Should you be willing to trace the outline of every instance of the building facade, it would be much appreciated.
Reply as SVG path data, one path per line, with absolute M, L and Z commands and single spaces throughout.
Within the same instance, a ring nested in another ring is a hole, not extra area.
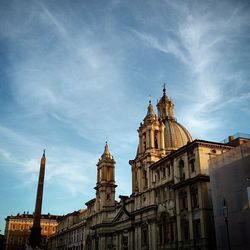
M 221 155 L 210 160 L 210 171 L 213 203 L 215 227 L 217 244 L 217 249 L 229 249 L 229 244 L 231 249 L 235 250 L 240 249 L 250 249 L 250 242 L 249 238 L 250 232 L 250 166 L 250 141 L 246 138 L 242 138 L 235 139 L 231 137 L 229 143 L 233 144 L 237 141 L 237 147 Z
M 139 141 L 135 158 L 130 161 L 132 176 L 132 194 L 128 196 L 119 196 L 120 202 L 115 201 L 116 184 L 115 179 L 115 161 L 109 150 L 107 142 L 104 151 L 97 164 L 97 180 L 95 188 L 96 192 L 95 198 L 86 203 L 86 208 L 75 213 L 67 215 L 60 220 L 57 233 L 49 239 L 49 249 L 76 250 L 88 249 L 103 250 L 112 249 L 123 250 L 190 249 L 216 249 L 215 239 L 212 202 L 208 161 L 212 158 L 234 148 L 236 145 L 231 145 L 201 140 L 194 140 L 188 130 L 178 122 L 174 116 L 174 102 L 167 96 L 165 86 L 162 96 L 157 104 L 157 115 L 154 111 L 153 105 L 149 102 L 147 113 L 138 129 L 138 135 Z
M 33 226 L 33 221 L 34 217 L 32 214 L 26 213 L 22 213 L 24 214 L 18 214 L 15 216 L 9 216 L 4 220 L 6 220 L 5 235 L 5 248 L 6 250 L 10 250 L 25 249 L 25 245 L 28 243 L 30 232 L 31 227 Z M 46 244 L 46 241 L 48 237 L 56 232 L 57 230 L 59 216 L 47 214 L 45 214 L 41 216 L 41 221 L 43 245 Z

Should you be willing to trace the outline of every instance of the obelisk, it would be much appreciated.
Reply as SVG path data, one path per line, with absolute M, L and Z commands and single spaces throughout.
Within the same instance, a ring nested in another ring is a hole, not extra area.
M 41 241 L 42 237 L 41 232 L 41 227 L 40 223 L 42 206 L 43 190 L 44 182 L 45 168 L 46 160 L 45 153 L 45 149 L 44 151 L 41 159 L 39 176 L 37 190 L 36 202 L 34 216 L 33 222 L 33 226 L 32 226 L 29 240 L 29 244 L 34 250 L 36 247 L 40 248 L 41 246 Z

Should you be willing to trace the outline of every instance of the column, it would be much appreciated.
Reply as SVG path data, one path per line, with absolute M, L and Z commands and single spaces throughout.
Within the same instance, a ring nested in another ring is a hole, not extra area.
M 165 140 L 164 133 L 164 129 L 162 126 L 160 131 L 161 137 L 161 147 L 160 145 L 161 149 L 163 149 L 165 148 Z
M 181 241 L 182 239 L 181 231 L 180 218 L 180 213 L 179 200 L 179 196 L 178 191 L 175 191 L 176 196 L 175 194 L 176 200 L 175 199 L 176 209 L 176 219 L 177 235 L 177 241 Z
M 143 152 L 143 148 L 142 137 L 141 133 L 139 133 L 139 154 Z
M 155 130 L 151 129 L 149 131 L 150 140 L 150 144 L 149 147 L 151 148 L 155 147 L 154 142 L 154 131 Z
M 156 250 L 157 248 L 156 232 L 156 224 L 154 223 L 150 223 L 149 226 L 149 249 Z
M 194 239 L 193 229 L 193 225 L 192 210 L 191 197 L 190 190 L 190 186 L 188 186 L 187 189 L 187 194 L 188 210 L 188 215 L 189 225 L 189 229 L 190 239 Z

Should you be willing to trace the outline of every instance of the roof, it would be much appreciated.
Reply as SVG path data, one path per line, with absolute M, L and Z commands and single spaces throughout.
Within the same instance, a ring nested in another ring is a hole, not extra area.
M 192 137 L 188 130 L 174 119 L 166 119 L 165 124 L 166 128 L 165 139 L 166 149 L 180 148 L 181 147 L 185 145 L 189 142 L 193 141 Z
M 33 217 L 33 214 L 26 213 L 20 214 L 19 213 L 16 215 L 10 215 L 5 218 L 5 220 L 14 219 L 29 219 L 27 218 L 33 219 L 34 215 Z M 59 215 L 52 215 L 48 213 L 49 214 L 43 214 L 41 215 L 41 219 L 45 219 L 58 220 L 63 216 Z
M 230 149 L 234 148 L 234 146 L 230 146 L 230 145 L 219 142 L 209 141 L 198 139 L 196 139 L 191 142 L 187 143 L 188 144 L 181 147 L 176 150 L 173 151 L 169 154 L 158 161 L 154 163 L 150 166 L 150 168 L 154 168 L 159 164 L 160 164 L 166 160 L 167 159 L 172 159 L 178 155 L 182 154 L 184 151 L 188 149 L 202 144 L 203 145 L 211 146 L 211 145 L 219 147 L 221 147 L 225 148 Z

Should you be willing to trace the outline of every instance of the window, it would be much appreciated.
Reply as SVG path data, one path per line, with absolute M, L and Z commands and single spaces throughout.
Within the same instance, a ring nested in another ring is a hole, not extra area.
M 170 237 L 169 232 L 170 234 L 169 229 L 169 223 L 168 225 L 165 221 L 164 226 L 164 243 L 168 243 L 170 239 L 170 238 L 169 235 Z
M 166 176 L 166 168 L 162 168 L 162 178 L 165 178 Z
M 143 170 L 143 174 L 144 184 L 144 188 L 147 188 L 148 185 L 147 172 L 146 170 Z
M 180 160 L 179 165 L 179 175 L 180 181 L 184 180 L 185 179 L 184 166 L 184 161 L 182 160 Z
M 155 172 L 157 173 L 157 181 L 160 181 L 160 172 L 159 171 Z
M 194 171 L 195 173 L 195 159 L 191 159 L 190 164 L 192 174 Z
M 99 168 L 99 181 L 103 180 L 102 179 L 102 170 L 103 169 Z
M 189 225 L 188 221 L 184 221 L 183 224 L 183 240 L 188 240 L 189 238 Z
M 107 169 L 107 178 L 106 176 L 107 181 L 110 181 L 111 179 L 111 175 L 110 166 L 108 166 Z
M 148 242 L 148 230 L 147 226 L 144 226 L 142 229 L 141 233 L 142 241 L 142 246 L 147 246 Z
M 111 236 L 110 235 L 107 239 L 107 243 L 108 249 L 112 249 L 113 247 L 113 237 Z
M 146 149 L 146 133 L 143 133 L 143 146 L 145 152 Z
M 170 241 L 173 242 L 174 240 L 174 223 L 172 222 L 168 225 L 170 225 Z
M 191 200 L 192 208 L 199 208 L 199 204 L 198 193 L 198 188 L 192 188 L 191 191 Z
M 12 230 L 15 230 L 16 229 L 15 224 L 12 224 Z
M 124 235 L 122 237 L 122 249 L 127 250 L 128 248 L 128 236 Z
M 157 136 L 157 132 L 155 132 L 154 139 L 155 150 L 156 149 L 158 149 L 158 143 Z
M 110 194 L 107 194 L 107 200 L 111 199 L 110 198 Z
M 14 239 L 11 235 L 10 240 L 10 244 L 14 244 Z
M 159 236 L 159 240 L 160 246 L 163 242 L 162 231 L 162 224 L 159 224 L 158 227 Z
M 167 175 L 170 176 L 170 165 L 167 165 Z
M 187 209 L 188 205 L 187 202 L 187 193 L 185 192 L 181 192 L 180 195 L 180 200 L 179 198 L 180 204 L 180 209 L 182 210 Z
M 193 222 L 194 236 L 196 239 L 200 239 L 201 237 L 201 228 L 200 219 L 196 219 L 198 220 L 194 220 Z

